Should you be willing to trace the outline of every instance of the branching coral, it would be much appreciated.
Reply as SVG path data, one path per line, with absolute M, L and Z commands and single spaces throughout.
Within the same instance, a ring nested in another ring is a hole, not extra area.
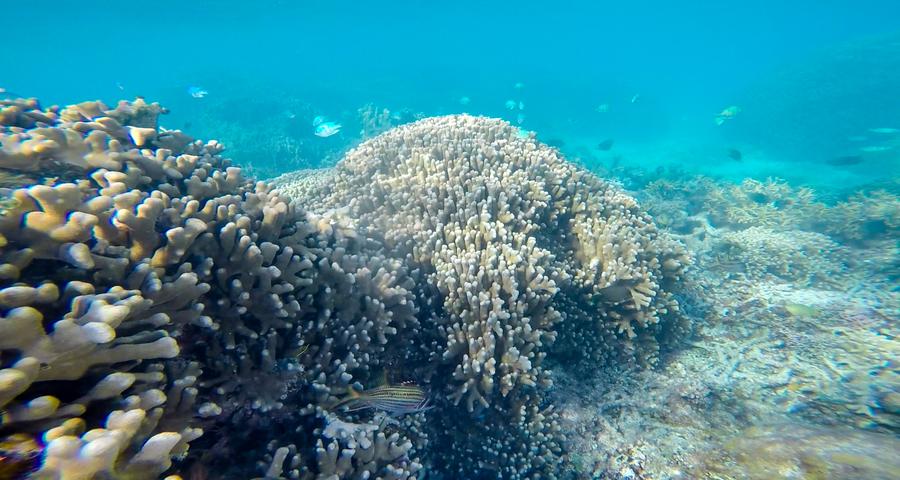
M 825 231 L 836 238 L 852 242 L 864 242 L 882 238 L 896 241 L 900 234 L 900 197 L 885 190 L 877 190 L 872 192 L 859 193 L 833 207 L 825 219 Z
M 550 382 L 545 360 L 557 340 L 564 348 L 577 344 L 576 363 L 596 368 L 598 362 L 653 363 L 660 346 L 686 328 L 672 294 L 689 260 L 682 246 L 659 232 L 633 199 L 617 188 L 567 163 L 551 148 L 517 136 L 517 129 L 502 121 L 465 116 L 439 117 L 391 130 L 357 147 L 332 171 L 281 178 L 278 188 L 248 180 L 222 156 L 219 142 L 203 143 L 156 125 L 162 107 L 139 100 L 109 109 L 99 101 L 43 110 L 35 101 L 3 101 L 0 116 L 0 167 L 15 171 L 54 169 L 79 172 L 55 183 L 14 189 L 0 219 L 0 433 L 42 436 L 48 441 L 37 478 L 153 478 L 177 466 L 202 471 L 205 462 L 234 455 L 255 456 L 225 469 L 232 477 L 266 473 L 302 478 L 413 478 L 424 462 L 472 478 L 487 472 L 509 478 L 553 478 L 561 460 L 560 427 L 545 394 Z M 355 413 L 336 418 L 330 410 L 349 389 L 372 385 L 388 374 L 411 376 L 430 389 L 436 409 L 395 421 Z M 258 469 L 256 460 L 270 440 L 286 447 L 275 449 Z M 189 443 L 205 451 L 187 458 Z M 205 429 L 223 432 L 214 438 L 200 436 Z
M 351 225 L 336 216 L 311 216 L 290 206 L 265 184 L 254 184 L 218 155 L 222 149 L 218 142 L 201 143 L 155 126 L 161 107 L 138 101 L 111 110 L 96 102 L 43 111 L 33 102 L 5 102 L 3 118 L 11 119 L 0 131 L 3 148 L 2 167 L 14 169 L 36 165 L 83 170 L 82 181 L 18 188 L 0 220 L 0 334 L 0 408 L 4 411 L 3 432 L 28 432 L 49 440 L 38 477 L 92 478 L 99 477 L 156 478 L 202 434 L 201 426 L 218 427 L 215 418 L 246 410 L 280 409 L 288 393 L 301 389 L 299 400 L 313 403 L 333 399 L 332 390 L 342 392 L 354 381 L 366 381 L 368 369 L 377 367 L 388 338 L 415 325 L 415 307 L 403 266 L 378 254 L 377 244 L 359 237 Z M 22 150 L 22 142 L 41 143 L 41 149 Z M 315 342 L 301 359 L 291 353 Z M 382 468 L 379 458 L 367 468 Z
M 775 230 L 797 230 L 825 233 L 838 242 L 860 244 L 895 239 L 900 231 L 900 198 L 886 189 L 858 193 L 847 199 L 830 205 L 819 200 L 810 188 L 794 187 L 780 180 L 770 179 L 763 181 L 747 179 L 737 185 L 719 182 L 703 177 L 684 181 L 659 180 L 649 184 L 643 194 L 646 204 L 658 223 L 679 233 L 686 234 L 704 233 L 702 227 L 708 222 L 717 228 L 742 229 L 752 227 L 763 227 Z
M 726 263 L 726 270 L 739 270 L 752 279 L 762 279 L 773 277 L 805 284 L 813 282 L 835 282 L 844 269 L 842 257 L 846 257 L 840 246 L 822 234 L 795 231 L 779 232 L 760 227 L 753 227 L 736 232 L 726 232 L 721 235 L 716 254 L 719 263 Z
M 681 246 L 659 233 L 634 200 L 615 187 L 569 164 L 554 150 L 531 139 L 518 138 L 516 129 L 503 121 L 462 115 L 427 119 L 389 131 L 353 149 L 323 183 L 312 186 L 305 179 L 295 188 L 289 179 L 278 187 L 301 194 L 294 200 L 330 211 L 344 211 L 364 233 L 383 239 L 390 255 L 408 262 L 410 270 L 421 270 L 431 288 L 423 302 L 421 350 L 451 379 L 444 392 L 451 405 L 462 403 L 469 412 L 486 408 L 503 420 L 516 419 L 519 411 L 537 408 L 550 379 L 542 364 L 554 340 L 561 335 L 569 346 L 578 341 L 577 359 L 653 362 L 661 340 L 682 325 L 677 319 L 678 307 L 670 293 L 690 260 Z M 521 478 L 553 472 L 551 454 L 538 467 L 500 452 L 493 461 L 496 469 Z M 554 452 L 553 422 L 539 417 L 520 437 L 541 446 L 536 451 Z M 466 436 L 456 427 L 449 427 L 452 439 Z

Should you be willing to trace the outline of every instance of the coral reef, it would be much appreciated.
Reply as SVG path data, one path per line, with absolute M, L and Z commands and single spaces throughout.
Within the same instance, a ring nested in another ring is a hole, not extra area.
M 639 196 L 659 224 L 680 234 L 705 234 L 709 227 L 722 229 L 739 230 L 751 227 L 763 227 L 775 230 L 797 230 L 827 234 L 834 242 L 867 247 L 883 241 L 895 241 L 900 235 L 900 199 L 896 192 L 896 184 L 892 190 L 883 189 L 861 192 L 831 204 L 826 204 L 810 188 L 792 186 L 783 181 L 772 179 L 761 181 L 747 178 L 738 184 L 717 181 L 704 177 L 675 180 L 661 179 L 649 183 Z
M 845 266 L 840 263 L 841 247 L 823 234 L 795 231 L 776 231 L 763 227 L 752 227 L 735 232 L 725 231 L 719 237 L 713 254 L 716 258 L 716 262 L 721 269 L 742 273 L 752 279 L 763 279 L 775 277 L 802 285 L 816 283 L 839 282 Z
M 139 99 L 109 108 L 98 101 L 44 109 L 34 100 L 4 100 L 0 105 L 0 166 L 14 175 L 58 176 L 48 184 L 10 185 L 0 222 L 0 436 L 8 446 L 41 445 L 13 468 L 33 471 L 34 478 L 152 478 L 181 471 L 195 476 L 410 479 L 423 470 L 470 478 L 555 478 L 564 459 L 559 417 L 547 396 L 551 372 L 544 364 L 548 356 L 585 371 L 606 366 L 653 365 L 661 347 L 683 336 L 688 326 L 673 295 L 690 260 L 682 246 L 658 230 L 633 199 L 617 188 L 569 164 L 552 149 L 516 135 L 517 129 L 502 121 L 465 116 L 431 118 L 389 131 L 358 146 L 333 170 L 299 172 L 278 178 L 274 185 L 249 180 L 223 156 L 220 142 L 199 142 L 180 131 L 157 126 L 164 108 Z M 436 408 L 398 419 L 335 409 L 344 395 L 384 380 L 415 380 L 429 390 Z
M 561 369 L 555 370 L 553 399 L 565 430 L 573 432 L 565 446 L 578 471 L 593 472 L 596 478 L 768 478 L 790 476 L 814 478 L 890 478 L 895 465 L 881 461 L 895 442 L 898 421 L 896 364 L 898 295 L 895 272 L 883 265 L 897 265 L 897 251 L 874 238 L 862 244 L 838 243 L 824 234 L 772 227 L 751 226 L 745 229 L 716 228 L 707 224 L 683 237 L 706 236 L 709 241 L 695 243 L 698 266 L 693 290 L 702 295 L 701 309 L 693 311 L 691 302 L 682 302 L 682 307 L 695 322 L 695 333 L 685 348 L 671 353 L 662 368 L 637 372 L 609 370 L 597 385 L 585 385 L 583 379 Z M 673 201 L 679 206 L 686 196 L 676 193 Z M 720 250 L 726 239 L 728 250 Z
M 886 190 L 876 190 L 871 192 L 857 193 L 845 201 L 839 203 L 832 208 L 830 214 L 826 216 L 825 232 L 851 243 L 861 243 L 877 238 L 884 238 L 890 240 L 897 240 L 900 236 L 900 196 L 893 194 Z
M 749 480 L 771 478 L 805 478 L 814 479 L 847 478 L 887 479 L 896 478 L 900 465 L 893 453 L 900 445 L 895 436 L 845 428 L 811 427 L 799 427 L 794 424 L 776 424 L 748 428 L 700 458 L 702 463 L 690 474 L 702 475 L 706 478 L 733 478 L 737 480 Z
M 349 152 L 335 168 L 297 171 L 257 183 L 222 156 L 223 146 L 158 126 L 163 107 L 139 99 L 110 108 L 98 102 L 43 109 L 36 100 L 0 100 L 0 456 L 0 475 L 39 478 L 283 478 L 331 480 L 357 478 L 753 478 L 780 474 L 881 476 L 891 468 L 857 445 L 887 445 L 900 426 L 896 350 L 898 198 L 887 190 L 860 194 L 832 204 L 777 180 L 725 184 L 702 178 L 651 182 L 642 194 L 656 222 L 618 185 L 595 177 L 504 121 L 464 115 L 430 118 L 383 132 Z M 337 408 L 351 391 L 413 380 L 429 394 L 432 409 L 394 418 L 378 411 Z M 375 134 L 398 120 L 381 109 L 360 111 Z M 669 348 L 697 325 L 685 350 Z M 694 260 L 677 238 L 693 248 Z
M 360 136 L 363 140 L 373 137 L 399 125 L 424 118 L 424 114 L 420 113 L 414 113 L 408 109 L 404 109 L 392 111 L 387 108 L 378 107 L 371 103 L 368 103 L 357 110 L 359 124 L 361 125 Z
M 156 477 L 187 452 L 189 442 L 197 440 L 204 428 L 219 428 L 242 417 L 240 412 L 280 410 L 290 392 L 307 405 L 331 401 L 354 381 L 365 381 L 367 369 L 377 367 L 388 337 L 415 324 L 416 310 L 402 266 L 381 256 L 349 226 L 330 216 L 310 216 L 290 206 L 266 185 L 245 180 L 240 170 L 218 155 L 223 148 L 216 142 L 202 143 L 155 126 L 161 107 L 140 100 L 110 109 L 96 102 L 43 110 L 32 101 L 4 102 L 3 118 L 13 119 L 0 132 L 5 168 L 42 164 L 46 169 L 81 170 L 80 180 L 18 189 L 10 194 L 15 201 L 0 218 L 2 273 L 0 329 L 0 406 L 3 410 L 2 433 L 30 434 L 48 441 L 37 478 Z M 383 454 L 359 468 L 408 470 Z M 302 357 L 292 353 L 313 343 Z M 28 151 L 21 145 L 42 145 Z
M 694 255 L 697 268 L 691 269 L 691 288 L 679 297 L 681 309 L 694 320 L 695 332 L 686 348 L 671 352 L 659 369 L 631 370 L 608 369 L 594 385 L 565 369 L 554 369 L 552 399 L 564 430 L 571 433 L 564 445 L 574 469 L 589 478 L 846 478 L 893 478 L 894 463 L 881 461 L 896 441 L 898 380 L 896 371 L 898 291 L 897 206 L 896 182 L 847 197 L 827 198 L 822 194 L 778 180 L 744 180 L 740 185 L 676 172 L 658 172 L 652 183 L 636 177 L 629 183 L 642 188 L 636 195 L 662 229 L 684 242 Z
M 329 211 L 345 211 L 360 231 L 383 240 L 393 256 L 407 262 L 409 270 L 419 270 L 430 287 L 423 305 L 421 354 L 435 366 L 419 375 L 448 375 L 441 382 L 451 411 L 458 405 L 480 416 L 480 435 L 492 436 L 490 424 L 523 425 L 523 435 L 514 435 L 508 448 L 497 449 L 465 445 L 459 456 L 444 454 L 442 461 L 460 467 L 459 475 L 472 476 L 489 465 L 505 478 L 524 478 L 542 470 L 548 476 L 554 468 L 543 464 L 553 455 L 537 457 L 527 451 L 556 452 L 553 413 L 542 413 L 543 393 L 550 385 L 543 363 L 555 340 L 561 341 L 557 352 L 576 363 L 596 368 L 604 362 L 653 364 L 660 345 L 687 329 L 671 292 L 690 260 L 682 247 L 659 232 L 633 199 L 615 187 L 564 161 L 556 151 L 531 139 L 517 138 L 516 129 L 503 121 L 461 115 L 426 119 L 382 134 L 350 151 L 315 191 L 304 177 L 296 187 L 289 179 L 277 188 L 302 194 L 295 201 Z M 457 417 L 438 430 L 451 438 L 472 438 L 471 428 L 462 431 Z M 516 456 L 507 450 L 529 438 L 536 444 Z M 483 457 L 476 465 L 470 461 L 475 448 L 481 448 Z
M 349 152 L 335 168 L 292 172 L 267 183 L 252 181 L 222 156 L 223 146 L 158 126 L 164 108 L 140 99 L 110 108 L 98 102 L 43 109 L 35 100 L 0 100 L 0 455 L 0 475 L 39 478 L 294 478 L 298 479 L 529 478 L 752 478 L 782 474 L 883 476 L 891 468 L 857 445 L 887 445 L 900 424 L 896 351 L 898 196 L 884 189 L 829 203 L 777 180 L 725 184 L 703 178 L 651 182 L 642 194 L 656 223 L 619 186 L 591 175 L 503 121 L 463 115 L 431 118 L 380 133 L 398 120 L 381 108 L 360 111 L 373 137 Z M 413 380 L 429 393 L 433 409 L 396 418 L 372 411 L 345 412 L 336 407 L 349 391 Z M 666 348 L 693 328 L 688 319 L 704 320 L 685 351 Z M 692 260 L 676 237 L 695 249 L 702 273 L 685 272 Z
M 215 138 L 228 147 L 228 153 L 244 171 L 245 175 L 263 178 L 279 175 L 288 171 L 338 162 L 346 144 L 314 136 L 313 118 L 319 114 L 317 108 L 288 91 L 269 92 L 273 100 L 237 89 L 217 92 L 202 101 L 183 106 L 183 112 L 190 116 L 189 126 L 192 133 Z

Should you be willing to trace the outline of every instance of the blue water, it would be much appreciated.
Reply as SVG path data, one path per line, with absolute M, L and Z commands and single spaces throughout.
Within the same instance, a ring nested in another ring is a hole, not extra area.
M 5 49 L 6 68 L 0 71 L 0 87 L 50 103 L 69 103 L 95 97 L 112 104 L 118 99 L 144 96 L 172 109 L 162 125 L 207 137 L 224 133 L 204 117 L 223 118 L 248 131 L 275 128 L 310 145 L 290 165 L 314 166 L 358 141 L 357 128 L 347 128 L 339 139 L 324 139 L 316 146 L 309 121 L 317 114 L 350 125 L 357 120 L 357 109 L 364 104 L 427 115 L 465 111 L 515 120 L 523 113 L 522 127 L 560 144 L 565 153 L 602 167 L 615 156 L 619 165 L 650 170 L 663 166 L 730 178 L 779 176 L 798 184 L 851 190 L 898 174 L 898 150 L 865 154 L 862 165 L 829 166 L 829 158 L 858 154 L 861 147 L 881 145 L 882 137 L 850 142 L 845 138 L 868 136 L 868 128 L 900 128 L 900 3 L 892 1 L 676 2 L 642 0 L 635 2 L 426 2 L 238 2 L 230 1 L 154 2 L 152 8 L 129 2 L 56 2 L 40 10 L 24 1 L 3 6 L 4 32 L 14 47 Z M 235 158 L 269 176 L 282 170 L 268 158 Z M 734 120 L 717 127 L 713 116 L 732 104 L 743 110 Z M 186 95 L 188 86 L 201 86 L 211 93 L 200 100 Z M 744 153 L 742 162 L 732 162 L 722 153 L 733 147 Z M 595 143 L 614 138 L 612 153 L 596 152 Z M 503 104 L 509 99 L 524 103 L 525 110 L 508 111 Z M 234 155 L 245 146 L 232 140 Z M 608 104 L 609 112 L 597 113 L 600 104 Z M 284 105 L 305 106 L 296 113 Z

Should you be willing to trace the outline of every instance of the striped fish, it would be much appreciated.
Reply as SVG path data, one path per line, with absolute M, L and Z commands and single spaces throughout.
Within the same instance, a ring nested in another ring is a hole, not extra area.
M 415 413 L 428 410 L 433 407 L 429 405 L 430 400 L 423 389 L 411 383 L 396 385 L 386 385 L 360 392 L 350 389 L 348 397 L 341 400 L 334 406 L 335 408 L 343 406 L 347 412 L 371 408 L 387 412 L 392 415 L 400 415 L 410 413 Z

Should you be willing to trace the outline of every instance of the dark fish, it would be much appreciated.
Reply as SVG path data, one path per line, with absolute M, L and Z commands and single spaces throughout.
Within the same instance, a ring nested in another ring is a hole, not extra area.
M 614 139 L 606 139 L 597 144 L 597 148 L 602 151 L 609 151 L 612 147 L 614 143 Z
M 351 389 L 347 397 L 338 402 L 334 407 L 345 406 L 347 411 L 353 411 L 371 408 L 384 411 L 391 414 L 399 414 L 414 413 L 431 409 L 428 397 L 423 389 L 413 384 L 402 384 L 400 385 L 387 385 L 359 392 Z
M 563 148 L 565 145 L 565 141 L 561 139 L 555 138 L 551 138 L 553 139 L 548 139 L 545 143 L 550 146 L 555 147 L 559 149 Z
M 847 155 L 845 156 L 841 156 L 827 160 L 826 163 L 829 165 L 838 166 L 842 166 L 855 165 L 863 162 L 863 157 L 859 155 Z
M 729 148 L 727 153 L 728 157 L 736 161 L 742 161 L 742 154 L 739 150 L 732 148 L 730 150 Z

